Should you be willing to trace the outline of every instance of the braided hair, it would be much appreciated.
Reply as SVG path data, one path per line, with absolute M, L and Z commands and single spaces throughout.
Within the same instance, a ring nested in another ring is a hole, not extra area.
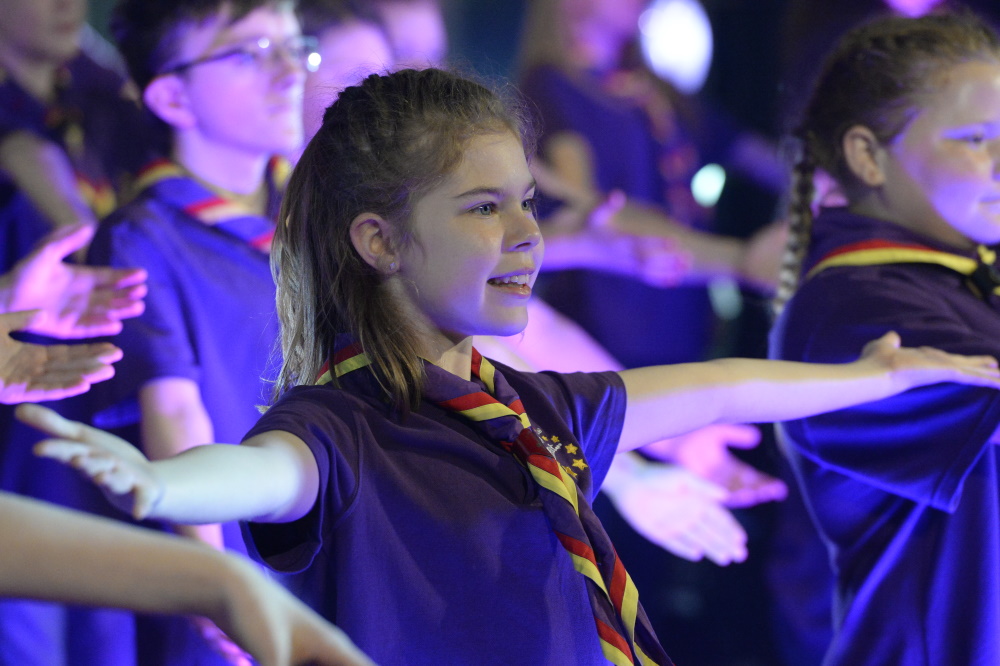
M 899 135 L 933 92 L 939 76 L 946 70 L 961 63 L 980 60 L 1000 61 L 1000 39 L 989 25 L 970 11 L 932 13 L 921 18 L 883 17 L 849 31 L 826 58 L 794 135 L 800 146 L 800 156 L 793 169 L 789 206 L 791 228 L 774 307 L 778 313 L 795 292 L 812 233 L 813 215 L 814 178 L 819 168 L 833 177 L 849 199 L 864 186 L 847 165 L 843 149 L 843 139 L 849 129 L 856 126 L 867 127 L 882 145 L 887 145 Z

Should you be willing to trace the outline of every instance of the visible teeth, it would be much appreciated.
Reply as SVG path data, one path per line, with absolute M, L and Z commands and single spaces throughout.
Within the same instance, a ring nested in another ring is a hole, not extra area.
M 501 284 L 527 284 L 529 279 L 528 274 L 523 274 L 490 279 L 490 282 Z

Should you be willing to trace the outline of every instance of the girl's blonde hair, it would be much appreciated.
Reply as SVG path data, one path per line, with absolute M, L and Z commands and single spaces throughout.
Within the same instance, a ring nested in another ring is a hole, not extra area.
M 981 60 L 1000 61 L 1000 41 L 992 28 L 970 11 L 933 13 L 920 18 L 884 17 L 858 27 L 847 33 L 827 57 L 794 135 L 800 145 L 800 155 L 793 169 L 789 203 L 790 235 L 774 305 L 778 313 L 797 288 L 803 262 L 808 250 L 813 220 L 814 175 L 821 168 L 835 179 L 849 199 L 860 185 L 845 161 L 843 139 L 848 129 L 860 125 L 870 129 L 881 144 L 887 145 L 899 135 L 935 91 L 938 79 L 944 70 L 965 62 Z
M 275 399 L 295 385 L 313 383 L 322 364 L 330 358 L 336 335 L 348 332 L 360 342 L 371 359 L 373 372 L 400 411 L 418 405 L 424 373 L 417 337 L 391 297 L 381 273 L 366 263 L 352 246 L 349 224 L 361 213 L 375 213 L 393 225 L 390 243 L 409 243 L 409 219 L 415 202 L 457 168 L 469 139 L 485 133 L 509 131 L 520 137 L 528 155 L 533 151 L 532 136 L 519 104 L 476 82 L 442 70 L 430 69 L 370 75 L 361 84 L 345 89 L 325 113 L 322 126 L 306 148 L 288 183 L 272 253 L 272 269 L 275 273 L 283 362 L 274 393 Z

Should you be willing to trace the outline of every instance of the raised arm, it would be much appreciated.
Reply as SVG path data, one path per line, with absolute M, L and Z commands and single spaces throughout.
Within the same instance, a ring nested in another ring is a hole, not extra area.
M 0 533 L 18 535 L 7 542 L 0 557 L 0 595 L 128 608 L 142 612 L 195 614 L 210 617 L 264 666 L 288 666 L 307 662 L 331 666 L 370 666 L 372 662 L 363 656 L 338 629 L 328 624 L 281 588 L 265 579 L 251 564 L 183 540 L 50 506 L 0 492 Z
M 178 523 L 197 524 L 251 519 L 268 522 L 292 521 L 306 514 L 315 502 L 318 491 L 318 470 L 311 452 L 302 440 L 290 434 L 278 431 L 263 433 L 239 445 L 209 445 L 194 447 L 175 457 L 151 463 L 131 444 L 103 431 L 63 418 L 51 410 L 35 405 L 20 405 L 16 412 L 19 419 L 53 436 L 35 446 L 37 454 L 70 464 L 94 480 L 114 505 L 137 518 L 158 518 Z
M 995 358 L 983 356 L 959 356 L 928 348 L 901 348 L 897 333 L 889 333 L 868 344 L 857 361 L 844 364 L 812 364 L 745 359 L 722 359 L 708 362 L 660 366 L 620 371 L 629 397 L 619 451 L 630 450 L 657 440 L 677 435 L 712 423 L 747 423 L 789 420 L 844 408 L 894 395 L 910 388 L 947 381 L 1000 388 L 1000 375 Z

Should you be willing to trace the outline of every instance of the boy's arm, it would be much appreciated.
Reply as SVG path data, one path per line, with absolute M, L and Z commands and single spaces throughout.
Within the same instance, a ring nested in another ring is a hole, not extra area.
M 68 157 L 62 147 L 29 131 L 21 130 L 8 133 L 0 142 L 0 170 L 5 171 L 13 182 L 54 227 L 73 225 L 82 222 L 96 227 L 97 221 L 93 212 L 84 200 L 77 187 L 76 178 Z
M 954 382 L 1000 388 L 996 360 L 991 357 L 954 355 L 930 348 L 900 348 L 898 334 L 890 333 L 867 345 L 858 361 L 844 364 L 813 364 L 744 359 L 722 359 L 714 361 L 642 368 L 619 372 L 629 394 L 619 451 L 624 451 L 715 423 L 748 423 L 790 420 L 844 408 L 894 395 L 910 388 L 942 382 Z
M 16 413 L 19 419 L 53 436 L 35 446 L 37 454 L 71 464 L 96 482 L 115 506 L 139 519 L 150 517 L 181 523 L 198 524 L 243 520 L 274 522 L 292 521 L 305 515 L 316 501 L 319 485 L 319 473 L 312 452 L 301 439 L 288 433 L 277 431 L 262 433 L 239 445 L 208 445 L 191 448 L 176 457 L 151 463 L 131 444 L 106 432 L 64 418 L 44 407 L 26 404 L 18 407 Z
M 324 621 L 278 586 L 268 581 L 249 563 L 182 540 L 0 493 L 0 533 L 18 535 L 6 543 L 0 561 L 0 596 L 23 597 L 83 604 L 130 608 L 140 612 L 197 614 L 211 618 L 265 666 L 311 663 L 348 666 L 367 666 L 371 664 L 339 630 Z

